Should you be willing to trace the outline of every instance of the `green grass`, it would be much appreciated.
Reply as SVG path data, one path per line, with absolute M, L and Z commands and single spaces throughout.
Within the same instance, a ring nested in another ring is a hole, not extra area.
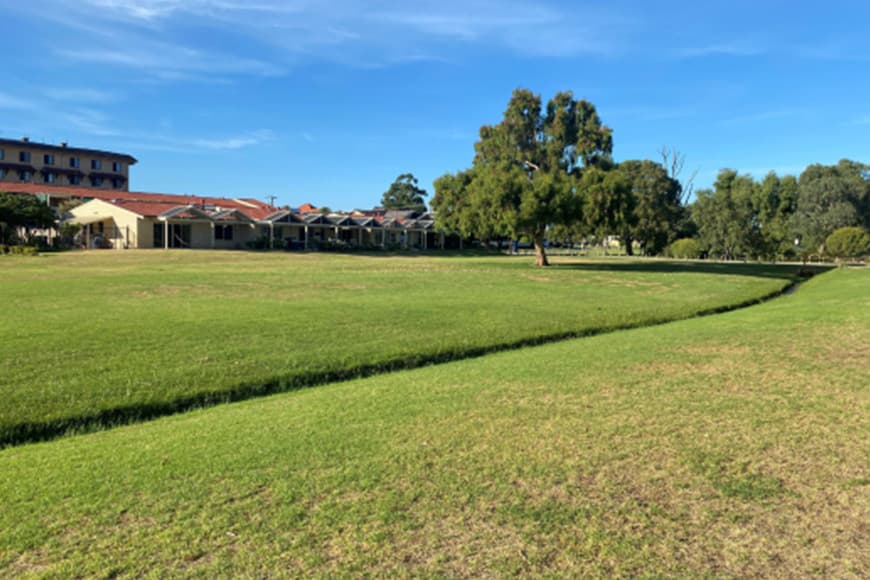
M 302 385 L 456 358 L 506 345 L 665 321 L 751 300 L 781 289 L 796 271 L 790 267 L 615 261 L 569 262 L 544 272 L 530 269 L 528 258 L 399 257 L 154 251 L 74 253 L 0 262 L 3 306 L 0 347 L 0 444 L 49 437 L 70 429 L 142 419 L 228 399 L 237 400 Z
M 564 342 L 225 405 L 108 431 L 0 450 L 0 575 L 132 577 L 153 574 L 202 576 L 499 576 L 503 575 L 735 577 L 867 577 L 870 572 L 867 525 L 870 520 L 870 349 L 870 270 L 837 270 L 809 281 L 794 294 L 732 313 Z

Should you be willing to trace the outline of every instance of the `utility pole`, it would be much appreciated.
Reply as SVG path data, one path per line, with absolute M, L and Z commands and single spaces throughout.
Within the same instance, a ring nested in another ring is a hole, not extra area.
M 274 203 L 277 197 L 278 196 L 272 195 L 267 196 L 267 197 L 269 200 L 271 206 L 274 206 Z

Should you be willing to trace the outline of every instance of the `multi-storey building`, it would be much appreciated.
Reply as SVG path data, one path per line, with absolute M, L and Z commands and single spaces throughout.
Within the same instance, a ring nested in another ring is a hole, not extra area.
M 70 186 L 94 189 L 129 191 L 129 167 L 138 162 L 135 158 L 127 154 L 75 147 L 69 147 L 66 142 L 56 145 L 34 142 L 25 137 L 20 140 L 0 139 L 0 191 L 4 182 L 42 184 L 60 186 Z

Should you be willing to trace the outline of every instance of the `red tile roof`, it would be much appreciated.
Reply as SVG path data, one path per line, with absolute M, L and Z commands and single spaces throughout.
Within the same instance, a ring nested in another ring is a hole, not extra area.
M 179 207 L 180 204 L 154 201 L 110 200 L 105 200 L 112 204 L 142 216 L 147 217 L 156 217 L 166 212 Z
M 194 205 L 199 207 L 208 206 L 224 209 L 236 209 L 254 219 L 262 219 L 278 210 L 278 208 L 254 199 L 238 199 L 156 193 L 123 191 L 107 189 L 97 189 L 81 187 L 57 186 L 29 183 L 11 183 L 0 183 L 0 191 L 7 191 L 13 193 L 47 194 L 59 197 L 98 199 L 109 202 L 144 216 L 153 217 L 179 206 Z

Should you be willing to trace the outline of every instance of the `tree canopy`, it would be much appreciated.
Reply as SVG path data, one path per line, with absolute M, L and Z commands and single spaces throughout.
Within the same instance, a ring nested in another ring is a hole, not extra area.
M 22 228 L 26 231 L 35 228 L 53 227 L 56 217 L 52 209 L 45 203 L 35 196 L 27 194 L 13 194 L 0 192 L 0 239 L 3 243 L 10 242 L 15 229 Z
M 796 212 L 794 216 L 793 226 L 802 246 L 813 252 L 822 252 L 825 238 L 838 228 L 859 225 L 870 226 L 870 166 L 848 160 L 842 160 L 835 166 L 811 165 L 800 175 Z
M 804 257 L 824 255 L 826 238 L 838 228 L 870 225 L 870 166 L 843 159 L 836 166 L 810 165 L 798 179 L 793 176 L 780 177 L 772 172 L 759 182 L 748 175 L 739 175 L 735 170 L 722 170 L 712 190 L 699 191 L 697 199 L 690 207 L 692 220 L 699 231 L 697 236 L 706 255 L 728 259 L 739 257 L 771 259 L 800 255 Z
M 622 237 L 627 253 L 632 254 L 632 241 L 637 241 L 642 251 L 648 255 L 660 254 L 676 236 L 675 226 L 683 216 L 683 208 L 681 204 L 682 186 L 676 178 L 672 177 L 663 165 L 647 160 L 628 160 L 620 163 L 618 167 L 620 173 L 625 177 L 629 192 L 626 215 L 622 222 Z
M 559 92 L 543 108 L 541 97 L 525 89 L 517 89 L 513 93 L 499 125 L 482 125 L 471 169 L 439 178 L 435 183 L 436 192 L 432 203 L 440 226 L 485 239 L 494 235 L 527 236 L 535 246 L 536 266 L 548 265 L 544 244 L 548 226 L 570 225 L 582 219 L 584 202 L 580 187 L 584 171 L 592 167 L 607 168 L 611 165 L 612 131 L 602 124 L 594 105 L 584 100 L 575 100 L 571 92 Z M 607 178 L 593 179 L 597 185 L 613 186 Z
M 429 195 L 426 191 L 418 186 L 418 180 L 410 173 L 399 175 L 382 197 L 381 206 L 388 210 L 411 210 L 421 212 L 426 212 L 426 207 L 425 198 Z
M 699 191 L 693 209 L 692 215 L 698 227 L 699 242 L 703 251 L 710 255 L 728 260 L 746 256 L 756 247 L 757 239 L 756 223 L 753 219 L 752 201 L 754 193 L 755 183 L 750 175 L 739 175 L 735 170 L 727 169 L 720 172 L 712 190 L 707 189 Z

